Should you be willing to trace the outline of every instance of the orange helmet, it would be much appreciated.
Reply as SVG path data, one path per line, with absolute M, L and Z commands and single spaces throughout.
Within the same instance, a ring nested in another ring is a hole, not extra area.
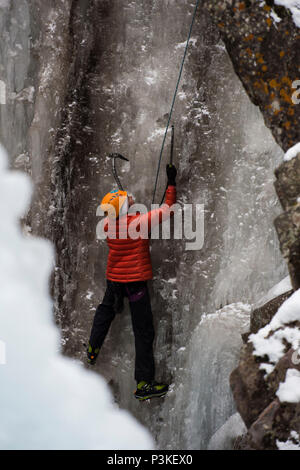
M 122 207 L 127 200 L 127 192 L 125 191 L 119 190 L 115 190 L 105 195 L 105 196 L 102 200 L 100 208 L 105 212 L 107 212 L 108 217 L 113 219 L 118 218 Z

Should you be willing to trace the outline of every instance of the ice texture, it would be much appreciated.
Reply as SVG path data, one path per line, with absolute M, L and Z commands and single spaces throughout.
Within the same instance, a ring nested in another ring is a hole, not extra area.
M 232 448 L 237 437 L 239 437 L 247 433 L 247 429 L 239 413 L 235 413 L 235 414 L 231 416 L 221 428 L 217 430 L 210 440 L 208 446 L 208 450 L 226 450 Z
M 58 0 L 54 2 L 19 0 L 0 10 L 2 38 L 0 46 L 0 69 L 8 91 L 8 104 L 0 106 L 0 138 L 11 154 L 11 165 L 31 174 L 35 189 L 26 227 L 29 232 L 47 237 L 54 242 L 56 253 L 52 287 L 56 320 L 61 330 L 64 354 L 82 362 L 85 354 L 82 344 L 87 341 L 96 307 L 105 293 L 106 243 L 96 242 L 97 208 L 104 194 L 116 187 L 107 154 L 115 150 L 130 158 L 130 171 L 119 174 L 124 186 L 139 202 L 148 204 L 152 198 L 159 152 L 194 6 L 187 0 L 171 3 L 167 1 L 77 2 Z M 208 16 L 199 9 L 174 112 L 175 136 L 174 162 L 178 168 L 177 189 L 180 202 L 205 204 L 205 242 L 202 251 L 185 252 L 185 241 L 153 241 L 151 250 L 155 279 L 150 285 L 156 333 L 155 352 L 158 380 L 165 380 L 172 384 L 169 397 L 143 406 L 134 399 L 134 342 L 128 309 L 116 318 L 99 358 L 96 373 L 103 376 L 113 389 L 115 400 L 149 428 L 158 448 L 206 448 L 211 438 L 236 411 L 228 383 L 230 372 L 237 366 L 241 344 L 240 332 L 245 328 L 245 318 L 234 309 L 230 315 L 222 315 L 223 307 L 241 302 L 245 305 L 254 303 L 286 276 L 287 270 L 279 249 L 273 221 L 281 210 L 273 186 L 275 168 L 282 160 L 283 154 L 266 127 L 259 111 L 251 102 L 235 73 L 219 35 Z M 166 184 L 165 165 L 169 159 L 170 139 L 168 138 L 158 185 L 157 202 L 161 198 Z
M 6 171 L 6 155 L 0 146 L 0 208 L 2 220 L 0 235 L 0 323 L 1 341 L 6 347 L 6 356 L 0 368 L 1 385 L 0 390 L 0 450 L 39 449 L 151 449 L 153 444 L 150 434 L 126 412 L 119 410 L 103 378 L 85 370 L 79 363 L 63 357 L 59 352 L 60 335 L 52 315 L 52 304 L 48 291 L 49 276 L 53 265 L 53 249 L 48 241 L 23 235 L 20 228 L 19 219 L 27 208 L 31 195 L 31 184 L 28 177 L 19 172 Z

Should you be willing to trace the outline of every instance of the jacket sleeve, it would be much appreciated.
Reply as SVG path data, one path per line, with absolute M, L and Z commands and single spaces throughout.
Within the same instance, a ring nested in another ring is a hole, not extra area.
M 154 227 L 160 224 L 165 220 L 169 218 L 173 215 L 170 211 L 170 207 L 176 203 L 176 186 L 168 186 L 166 193 L 165 200 L 163 204 L 160 208 L 152 210 L 145 214 L 140 217 L 140 224 L 141 228 L 145 223 L 147 226 L 149 231 Z

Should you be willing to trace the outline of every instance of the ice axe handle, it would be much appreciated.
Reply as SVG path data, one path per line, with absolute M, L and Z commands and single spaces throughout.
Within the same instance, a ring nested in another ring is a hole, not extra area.
M 171 167 L 173 164 L 174 148 L 174 139 L 175 129 L 173 124 L 172 127 L 172 131 L 171 144 L 171 148 L 170 163 Z

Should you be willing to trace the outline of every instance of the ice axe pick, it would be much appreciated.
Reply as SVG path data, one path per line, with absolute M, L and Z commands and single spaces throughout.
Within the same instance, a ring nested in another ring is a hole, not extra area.
M 124 190 L 121 183 L 117 173 L 116 163 L 116 159 L 120 159 L 128 162 L 129 160 L 120 154 L 116 153 L 113 153 L 108 156 L 111 158 L 112 158 L 112 163 L 113 175 L 117 184 L 119 189 L 122 191 L 124 191 Z

